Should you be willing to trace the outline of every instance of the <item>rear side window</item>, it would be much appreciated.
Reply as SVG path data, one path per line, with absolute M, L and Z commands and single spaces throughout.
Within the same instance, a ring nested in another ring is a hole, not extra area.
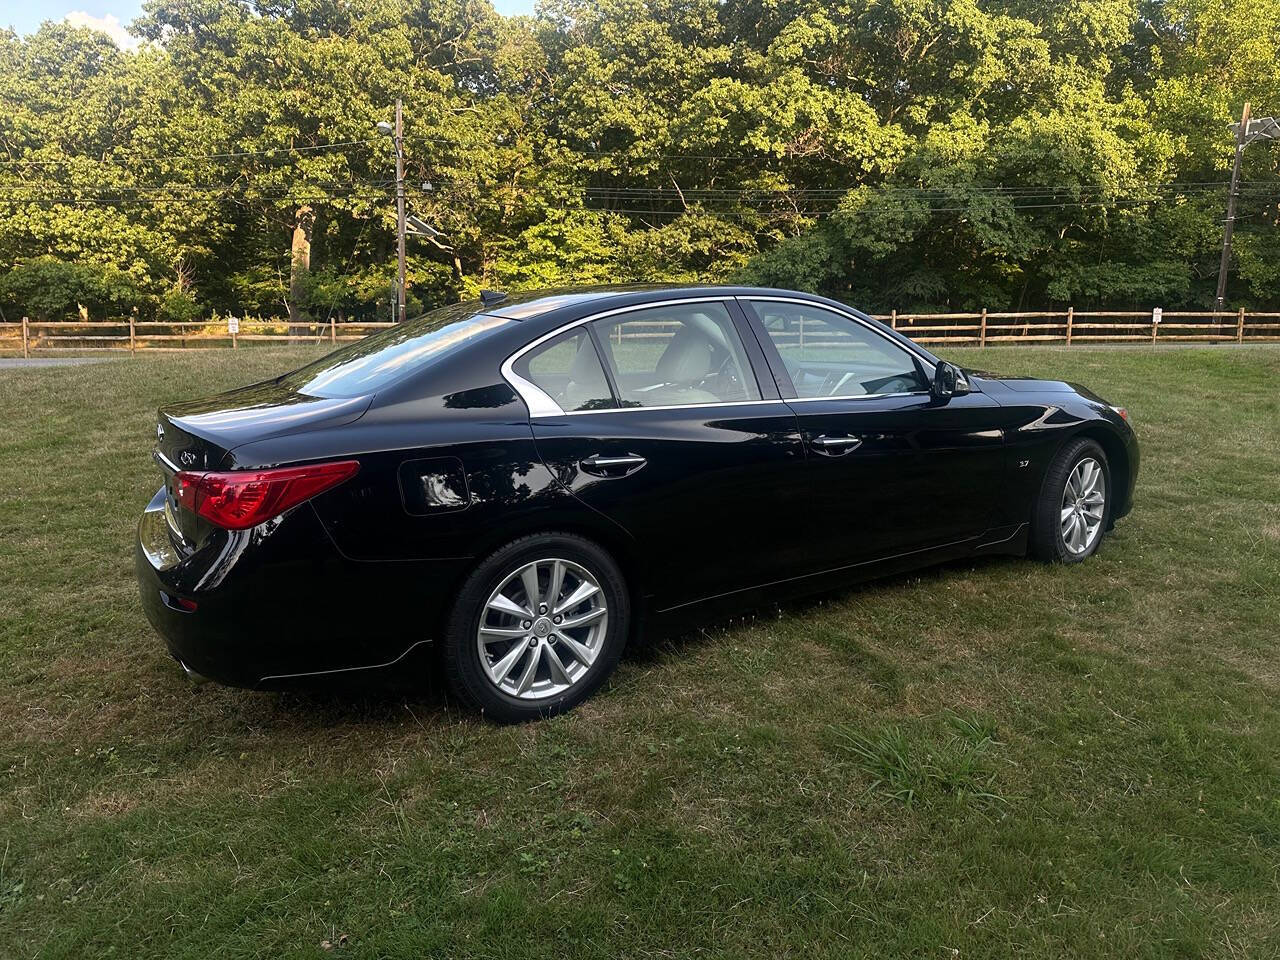
M 683 303 L 638 310 L 593 322 L 597 336 L 616 381 L 622 407 L 680 406 L 760 400 L 760 392 L 734 324 L 725 306 L 720 303 Z
M 580 328 L 557 337 L 520 357 L 513 367 L 514 373 L 535 385 L 554 400 L 564 411 L 592 410 L 613 408 L 615 403 L 598 354 L 585 327 Z

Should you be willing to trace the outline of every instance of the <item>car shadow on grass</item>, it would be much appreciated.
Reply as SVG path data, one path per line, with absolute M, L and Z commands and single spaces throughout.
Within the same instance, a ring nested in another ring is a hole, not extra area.
M 312 679 L 286 690 L 252 695 L 271 697 L 273 724 L 322 728 L 346 726 L 402 726 L 408 713 L 417 723 L 435 725 L 482 719 L 448 692 L 437 650 L 428 645 L 389 671 L 353 672 Z M 907 591 L 922 584 L 941 583 L 958 572 L 1026 564 L 1026 559 L 1005 556 L 963 558 L 919 570 L 892 575 L 779 602 L 762 599 L 745 611 L 739 604 L 735 610 L 705 611 L 693 622 L 663 627 L 649 625 L 643 640 L 628 647 L 622 662 L 648 670 L 683 660 L 695 651 L 720 641 L 727 631 L 778 620 L 802 622 L 866 591 Z M 853 652 L 852 668 L 866 676 L 867 682 L 893 700 L 900 686 L 899 666 L 861 647 Z
M 737 610 L 702 614 L 696 623 L 653 629 L 638 643 L 633 643 L 623 660 L 656 667 L 668 659 L 685 657 L 694 649 L 716 641 L 725 631 L 744 626 L 781 620 L 802 620 L 818 615 L 831 607 L 869 592 L 906 591 L 922 584 L 943 582 L 958 572 L 1006 568 L 1014 569 L 1027 563 L 1025 558 L 1006 555 L 992 555 L 954 559 L 924 568 L 874 578 L 857 583 L 781 600 L 761 600 L 745 609 L 739 603 Z
M 468 718 L 473 715 L 448 692 L 436 651 L 421 649 L 398 663 L 395 670 L 355 671 L 308 679 L 282 690 L 246 692 L 246 695 L 269 698 L 276 724 L 323 728 L 345 726 L 402 726 L 407 714 L 413 722 L 449 722 Z

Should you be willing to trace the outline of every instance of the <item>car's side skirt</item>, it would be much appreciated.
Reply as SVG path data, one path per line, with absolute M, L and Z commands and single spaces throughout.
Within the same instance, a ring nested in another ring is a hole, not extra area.
M 749 594 L 759 593 L 768 595 L 770 599 L 787 598 L 822 592 L 838 587 L 973 555 L 1018 554 L 1026 552 L 1028 524 L 1024 523 L 991 529 L 978 536 L 830 569 L 755 585 L 687 603 L 655 609 L 653 614 L 660 617 L 681 616 L 697 608 L 716 605 Z

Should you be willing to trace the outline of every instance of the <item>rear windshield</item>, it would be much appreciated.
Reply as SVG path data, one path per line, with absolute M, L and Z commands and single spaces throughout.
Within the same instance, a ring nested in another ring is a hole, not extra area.
M 281 384 L 299 393 L 322 398 L 347 398 L 375 393 L 409 374 L 418 372 L 445 359 L 469 343 L 495 329 L 513 323 L 509 319 L 483 314 L 478 302 L 446 306 L 343 347 L 281 379 Z

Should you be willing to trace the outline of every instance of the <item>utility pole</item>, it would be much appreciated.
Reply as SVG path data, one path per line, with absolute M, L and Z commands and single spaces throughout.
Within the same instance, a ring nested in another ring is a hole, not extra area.
M 392 139 L 396 165 L 397 253 L 397 281 L 392 303 L 393 322 L 403 322 L 405 318 L 406 283 L 405 279 L 406 267 L 405 261 L 406 247 L 406 205 L 404 183 L 403 118 L 402 101 L 398 98 L 396 102 L 394 125 L 380 120 L 376 125 L 377 132 Z
M 1223 311 L 1226 281 L 1231 252 L 1231 247 L 1242 157 L 1248 133 L 1250 114 L 1250 105 L 1247 101 L 1243 107 L 1241 121 L 1237 131 L 1233 168 L 1230 184 L 1226 220 L 1224 226 L 1223 245 L 1215 301 L 1215 319 Z
M 397 275 L 397 281 L 392 302 L 393 322 L 400 323 L 406 321 L 406 239 L 409 234 L 424 237 L 439 249 L 452 252 L 453 248 L 442 243 L 444 234 L 416 215 L 407 215 L 406 205 L 403 136 L 403 113 L 402 100 L 397 97 L 394 124 L 383 121 L 376 122 L 375 128 L 379 134 L 391 138 L 395 152 L 396 161 Z M 429 182 L 422 185 L 428 191 L 433 188 Z
M 396 102 L 394 141 L 396 157 L 397 248 L 398 268 L 396 322 L 401 323 L 406 320 L 406 208 L 404 176 L 403 127 L 402 102 L 399 97 Z M 1237 156 L 1237 171 L 1239 164 L 1239 150 Z

